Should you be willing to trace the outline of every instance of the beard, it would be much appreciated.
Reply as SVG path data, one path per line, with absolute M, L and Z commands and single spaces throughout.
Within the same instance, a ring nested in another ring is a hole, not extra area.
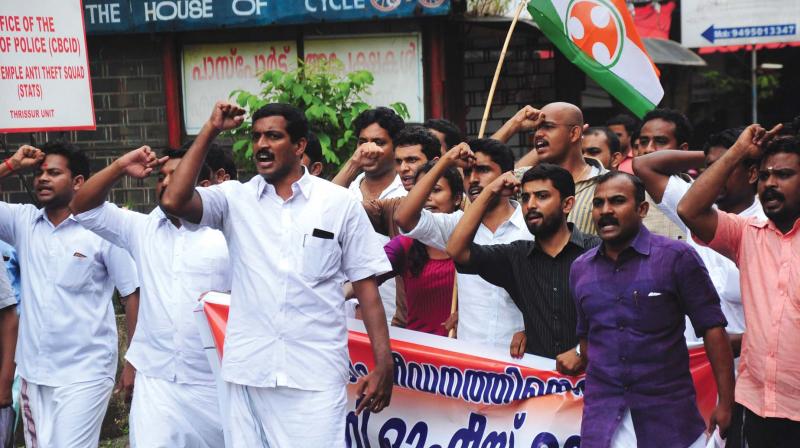
M 526 216 L 526 224 L 531 234 L 538 238 L 546 238 L 557 232 L 560 227 L 564 217 L 563 212 L 552 216 L 546 216 L 537 212 L 529 212 Z M 532 224 L 527 220 L 533 217 L 537 217 L 541 218 L 541 222 L 537 224 Z

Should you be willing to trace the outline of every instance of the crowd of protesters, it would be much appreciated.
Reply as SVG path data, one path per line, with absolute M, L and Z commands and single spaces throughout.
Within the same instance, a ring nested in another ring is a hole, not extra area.
M 564 102 L 523 108 L 489 138 L 466 138 L 455 124 L 443 119 L 407 124 L 390 108 L 367 109 L 352 122 L 359 144 L 330 182 L 319 176 L 330 169 L 302 111 L 287 104 L 269 104 L 252 114 L 253 161 L 258 175 L 240 183 L 232 154 L 214 142 L 219 133 L 241 126 L 246 113 L 235 105 L 219 102 L 196 138 L 178 150 L 133 149 L 90 177 L 88 156 L 69 142 L 53 141 L 38 147 L 26 145 L 0 164 L 0 177 L 32 172 L 37 205 L 0 203 L 0 241 L 9 276 L 0 272 L 0 424 L 13 429 L 16 411 L 28 447 L 97 447 L 102 419 L 114 389 L 130 397 L 130 442 L 132 447 L 222 447 L 225 421 L 231 447 L 344 447 L 348 361 L 346 316 L 364 320 L 376 365 L 359 383 L 357 411 L 379 412 L 390 405 L 394 375 L 388 327 L 396 326 L 502 350 L 519 359 L 526 353 L 553 359 L 561 375 L 586 375 L 581 438 L 583 447 L 670 447 L 703 447 L 714 430 L 732 447 L 791 447 L 800 441 L 800 270 L 800 146 L 796 125 L 778 125 L 768 130 L 757 124 L 713 134 L 699 151 L 691 148 L 692 122 L 680 112 L 657 108 L 639 120 L 623 114 L 600 126 L 588 126 L 579 107 Z M 215 381 L 192 313 L 199 297 L 207 291 L 231 292 L 220 383 Z M 143 178 L 156 174 L 158 206 L 146 215 L 106 202 L 113 186 L 124 177 Z M 704 344 L 719 394 L 709 422 L 700 417 L 686 343 Z M 117 345 L 112 295 L 116 288 L 124 306 L 128 331 L 126 360 L 115 389 Z M 506 142 L 520 132 L 531 146 L 517 161 Z M 226 406 L 220 406 L 218 387 L 225 387 Z

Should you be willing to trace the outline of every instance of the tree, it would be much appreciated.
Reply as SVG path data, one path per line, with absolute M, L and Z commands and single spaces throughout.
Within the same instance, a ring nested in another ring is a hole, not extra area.
M 354 119 L 362 112 L 372 107 L 363 100 L 375 80 L 370 72 L 365 70 L 343 73 L 342 63 L 334 59 L 326 62 L 316 62 L 310 65 L 298 60 L 298 68 L 288 72 L 277 70 L 267 71 L 260 75 L 261 91 L 256 94 L 242 90 L 234 90 L 230 96 L 251 115 L 266 104 L 276 102 L 291 104 L 305 111 L 311 129 L 320 140 L 324 157 L 328 163 L 339 166 L 348 158 L 355 149 L 357 138 L 351 126 Z M 233 150 L 239 160 L 252 166 L 253 146 L 250 136 L 251 132 L 251 123 L 247 119 L 243 125 L 227 134 L 234 139 Z M 390 105 L 404 120 L 410 117 L 405 103 L 397 102 Z

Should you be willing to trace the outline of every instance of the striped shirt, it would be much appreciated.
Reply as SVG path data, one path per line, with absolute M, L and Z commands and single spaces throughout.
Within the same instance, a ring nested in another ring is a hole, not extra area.
M 592 235 L 598 235 L 592 219 L 592 203 L 599 176 L 609 172 L 595 159 L 586 157 L 584 159 L 590 167 L 588 175 L 582 179 L 575 182 L 575 203 L 568 217 L 568 222 L 574 223 L 581 232 Z M 532 167 L 521 167 L 514 170 L 515 176 L 521 180 L 524 173 Z
M 487 245 L 482 246 L 472 243 L 470 247 L 470 259 L 468 265 L 458 265 L 459 272 L 476 273 L 489 282 L 506 290 L 523 315 L 527 340 L 526 352 L 537 355 L 552 358 L 576 346 L 579 341 L 576 334 L 577 316 L 575 305 L 569 287 L 569 275 L 573 261 L 589 249 L 598 245 L 601 241 L 598 237 L 586 234 L 570 224 L 571 238 L 560 253 L 553 257 L 544 252 L 535 241 L 516 241 L 509 244 Z

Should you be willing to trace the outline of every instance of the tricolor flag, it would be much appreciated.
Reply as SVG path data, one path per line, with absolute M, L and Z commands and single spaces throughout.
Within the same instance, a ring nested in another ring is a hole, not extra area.
M 565 56 L 639 117 L 656 107 L 664 95 L 657 69 L 648 55 L 635 27 L 624 0 L 532 0 L 528 7 L 529 11 L 541 30 Z

